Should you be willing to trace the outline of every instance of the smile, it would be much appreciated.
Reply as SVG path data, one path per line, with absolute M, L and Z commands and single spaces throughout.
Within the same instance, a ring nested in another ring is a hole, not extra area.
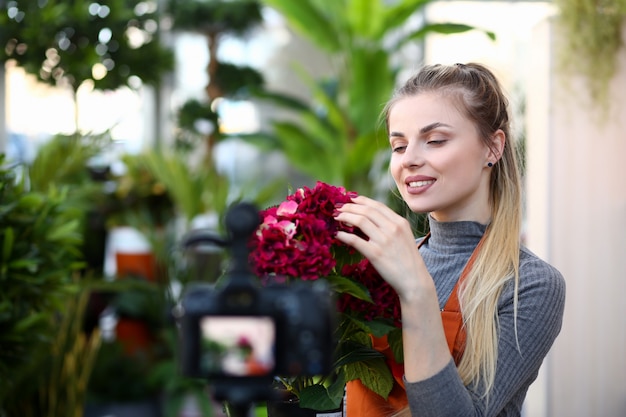
M 408 183 L 408 186 L 411 187 L 423 187 L 434 183 L 436 181 L 434 180 L 428 180 L 426 181 L 413 181 Z

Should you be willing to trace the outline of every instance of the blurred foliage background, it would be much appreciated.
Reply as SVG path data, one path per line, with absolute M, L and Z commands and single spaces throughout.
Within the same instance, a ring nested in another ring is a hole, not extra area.
M 320 180 L 383 200 L 412 221 L 417 234 L 423 234 L 424 218 L 409 212 L 393 191 L 387 175 L 388 143 L 378 114 L 394 89 L 404 65 L 403 50 L 420 51 L 427 35 L 452 35 L 473 31 L 494 41 L 494 32 L 460 22 L 428 22 L 423 11 L 433 0 L 108 0 L 12 0 L 0 2 L 0 63 L 19 67 L 39 82 L 70 93 L 75 105 L 74 132 L 58 132 L 38 148 L 33 160 L 1 160 L 0 181 L 0 282 L 0 416 L 87 416 L 88 406 L 148 400 L 155 415 L 178 416 L 190 399 L 206 416 L 211 408 L 204 383 L 179 377 L 176 366 L 177 334 L 170 312 L 189 280 L 213 280 L 222 272 L 223 254 L 214 248 L 187 254 L 179 248 L 182 237 L 202 227 L 221 233 L 221 217 L 232 203 L 245 199 L 263 207 L 277 203 L 294 188 Z M 148 90 L 170 95 L 168 114 L 156 113 L 153 117 L 170 121 L 171 127 L 137 153 L 115 151 L 119 144 L 110 130 L 94 132 L 80 130 L 81 91 L 117 91 L 125 88 L 141 94 Z M 282 17 L 288 34 L 304 41 L 327 64 L 322 72 L 308 63 L 286 58 L 281 61 L 306 89 L 305 95 L 270 88 L 258 65 L 230 61 L 225 51 L 234 38 L 243 44 L 261 35 L 270 10 Z M 117 227 L 130 227 L 142 233 L 150 243 L 156 276 L 106 276 L 107 237 Z M 200 36 L 206 46 L 206 82 L 191 99 L 182 99 L 170 86 L 178 64 L 172 38 L 188 34 Z M 256 163 L 243 167 L 253 172 L 251 181 L 243 184 L 220 166 L 218 147 L 238 140 L 255 149 Z M 223 103 L 255 103 L 266 115 L 255 131 L 233 132 L 224 124 Z M 143 340 L 121 338 L 121 326 L 139 325 L 133 333 L 145 335 Z M 275 155 L 281 156 L 278 172 L 268 173 Z

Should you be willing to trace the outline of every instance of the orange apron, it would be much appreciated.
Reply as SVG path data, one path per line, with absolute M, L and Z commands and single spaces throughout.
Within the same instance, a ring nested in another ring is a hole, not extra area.
M 404 408 L 408 405 L 403 378 L 404 373 L 403 366 L 395 361 L 391 349 L 388 344 L 386 336 L 379 338 L 372 337 L 372 347 L 385 355 L 387 363 L 391 370 L 395 381 L 387 400 L 367 388 L 357 379 L 348 382 L 346 388 L 346 417 L 384 417 Z M 458 297 L 458 289 L 461 283 L 466 277 L 474 262 L 482 242 L 482 239 L 475 249 L 463 270 L 459 279 L 455 285 L 450 296 L 441 313 L 446 340 L 454 361 L 458 365 L 462 357 L 465 345 L 466 335 Z M 429 234 L 420 242 L 419 247 L 428 239 Z

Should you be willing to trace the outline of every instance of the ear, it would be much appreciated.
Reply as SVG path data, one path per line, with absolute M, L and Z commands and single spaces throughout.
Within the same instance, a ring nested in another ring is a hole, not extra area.
M 502 156 L 504 149 L 506 141 L 506 136 L 504 132 L 499 128 L 491 137 L 491 144 L 487 154 L 488 161 L 494 164 L 498 162 Z

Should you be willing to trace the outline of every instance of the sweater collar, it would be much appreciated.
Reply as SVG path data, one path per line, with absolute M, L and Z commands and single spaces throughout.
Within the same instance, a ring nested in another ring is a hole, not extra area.
M 457 252 L 473 251 L 485 232 L 487 226 L 474 221 L 439 222 L 429 215 L 429 226 L 431 235 L 427 243 L 431 249 L 440 252 L 446 252 L 450 253 Z

